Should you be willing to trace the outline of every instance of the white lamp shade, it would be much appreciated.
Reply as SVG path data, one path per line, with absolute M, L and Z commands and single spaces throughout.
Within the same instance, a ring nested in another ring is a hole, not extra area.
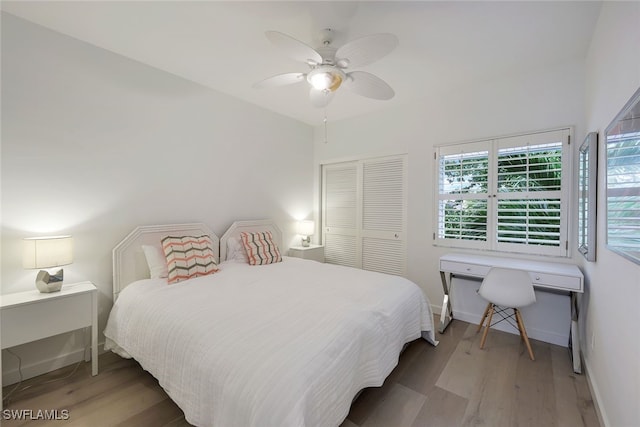
M 306 236 L 310 236 L 314 234 L 315 230 L 315 225 L 314 221 L 308 220 L 302 220 L 304 221 L 299 221 L 297 224 L 297 232 L 299 235 Z
M 73 263 L 73 238 L 70 236 L 54 236 L 52 237 L 47 237 L 25 238 L 23 242 L 23 267 L 27 269 L 36 268 L 47 268 L 61 266 Z

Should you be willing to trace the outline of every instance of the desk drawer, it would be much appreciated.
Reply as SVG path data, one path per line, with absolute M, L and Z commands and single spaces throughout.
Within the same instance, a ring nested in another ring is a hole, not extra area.
M 541 273 L 531 271 L 530 273 L 534 286 L 545 287 L 556 289 L 563 289 L 580 292 L 582 291 L 581 282 L 580 278 L 560 275 Z
M 488 273 L 491 268 L 490 266 L 462 263 L 463 262 L 448 261 L 444 260 L 440 262 L 440 271 L 450 272 L 454 274 L 469 276 L 474 277 L 484 277 Z

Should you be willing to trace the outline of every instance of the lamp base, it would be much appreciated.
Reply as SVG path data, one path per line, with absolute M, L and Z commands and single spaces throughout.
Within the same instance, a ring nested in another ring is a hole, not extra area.
M 309 247 L 310 245 L 310 236 L 305 237 L 307 238 L 303 238 L 302 237 L 301 242 L 302 247 Z
M 63 283 L 63 269 L 59 269 L 52 274 L 44 270 L 40 270 L 36 278 L 36 286 L 40 293 L 48 293 L 60 291 Z

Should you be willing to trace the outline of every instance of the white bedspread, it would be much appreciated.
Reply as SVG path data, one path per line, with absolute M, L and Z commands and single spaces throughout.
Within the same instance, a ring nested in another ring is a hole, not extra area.
M 260 266 L 229 262 L 221 264 L 219 273 L 167 286 L 166 279 L 143 280 L 130 285 L 122 292 L 112 310 L 106 329 L 107 349 L 120 347 L 159 380 L 160 384 L 184 411 L 187 421 L 198 426 L 274 426 L 337 426 L 347 415 L 353 398 L 363 387 L 380 386 L 397 363 L 399 354 L 404 344 L 421 336 L 434 341 L 431 308 L 418 286 L 404 278 L 287 257 L 283 263 Z

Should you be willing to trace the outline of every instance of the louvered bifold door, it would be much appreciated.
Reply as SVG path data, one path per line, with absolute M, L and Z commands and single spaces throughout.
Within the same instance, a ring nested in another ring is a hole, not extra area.
M 406 276 L 407 174 L 407 156 L 403 155 L 327 165 L 323 165 L 322 196 L 323 238 L 326 262 L 391 274 Z
M 366 160 L 362 162 L 362 227 L 361 231 L 362 241 L 362 269 L 403 276 L 406 276 L 406 254 L 407 178 L 406 156 L 398 156 L 379 159 Z
M 329 263 L 361 268 L 361 246 L 358 234 L 360 211 L 358 200 L 359 196 L 358 184 L 359 180 L 358 162 L 349 162 L 323 166 L 322 206 L 323 236 L 323 242 L 325 249 L 325 262 Z

